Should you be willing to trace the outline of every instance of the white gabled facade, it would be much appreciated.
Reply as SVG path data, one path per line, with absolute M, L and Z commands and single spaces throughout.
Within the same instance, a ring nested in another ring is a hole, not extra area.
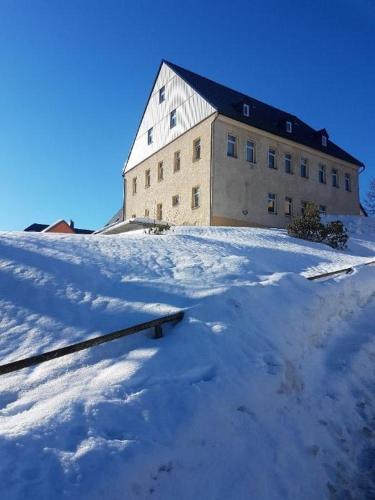
M 196 92 L 163 61 L 153 88 L 128 159 L 124 167 L 124 172 L 127 172 L 140 163 L 212 114 L 216 111 L 211 105 Z M 170 113 L 176 109 L 176 126 L 170 128 Z M 159 100 L 159 91 L 163 86 L 165 90 L 165 99 L 161 104 Z M 148 132 L 152 128 L 152 143 L 148 145 Z

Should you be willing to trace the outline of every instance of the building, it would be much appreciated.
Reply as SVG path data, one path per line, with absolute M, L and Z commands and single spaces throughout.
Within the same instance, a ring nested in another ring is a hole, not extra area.
M 358 175 L 365 165 L 331 141 L 325 129 L 315 130 L 297 117 L 168 62 L 162 61 L 124 169 L 124 218 L 149 217 L 177 224 L 285 227 L 293 216 L 302 213 L 307 203 L 314 202 L 322 213 L 360 215 Z
M 63 219 L 61 219 L 50 225 L 44 224 L 34 223 L 23 230 L 29 232 L 38 232 L 45 233 L 50 232 L 55 233 L 78 234 L 92 234 L 93 232 L 92 230 L 82 229 L 76 228 L 73 221 L 71 219 L 69 224 Z

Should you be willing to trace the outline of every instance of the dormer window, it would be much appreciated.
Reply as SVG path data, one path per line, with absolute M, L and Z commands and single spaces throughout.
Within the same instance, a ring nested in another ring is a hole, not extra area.
M 286 121 L 286 132 L 288 133 L 292 133 L 292 122 L 290 121 Z
M 326 135 L 322 135 L 321 138 L 321 140 L 322 146 L 327 147 L 327 137 Z
M 245 117 L 249 117 L 250 115 L 250 108 L 249 104 L 243 104 L 243 114 Z
M 160 88 L 159 93 L 159 104 L 160 104 L 165 101 L 165 86 L 164 86 Z

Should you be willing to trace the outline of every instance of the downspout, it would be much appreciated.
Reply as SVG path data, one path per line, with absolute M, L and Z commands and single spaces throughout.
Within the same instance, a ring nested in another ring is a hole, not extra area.
M 358 171 L 358 176 L 357 189 L 357 193 L 359 205 L 359 215 L 361 214 L 361 210 L 362 206 L 360 197 L 359 182 L 359 175 L 364 172 L 365 168 L 366 168 L 364 164 L 361 164 Z
M 125 172 L 122 173 L 123 181 L 123 197 L 122 214 L 122 220 L 125 221 L 126 209 L 125 210 L 126 196 L 126 185 Z
M 211 123 L 211 142 L 210 149 L 211 147 L 210 156 L 210 210 L 209 223 L 210 227 L 212 225 L 213 199 L 213 167 L 214 145 L 214 124 L 218 116 L 218 113 L 216 112 L 215 116 Z

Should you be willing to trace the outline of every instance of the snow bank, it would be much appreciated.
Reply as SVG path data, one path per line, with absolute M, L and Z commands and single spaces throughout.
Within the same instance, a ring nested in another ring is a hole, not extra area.
M 374 254 L 371 236 L 366 239 L 353 234 L 348 252 L 337 252 L 325 246 L 291 239 L 281 230 L 215 228 L 178 228 L 163 237 L 140 233 L 117 236 L 42 235 L 2 233 L 0 240 L 0 354 L 4 363 L 139 322 L 184 307 L 186 319 L 173 328 L 169 327 L 163 340 L 153 340 L 147 332 L 1 377 L 0 385 L 0 497 L 10 499 L 104 499 L 142 498 L 171 499 L 305 499 L 328 498 L 365 498 L 373 493 L 374 418 L 374 312 L 375 267 L 358 268 L 354 274 L 322 282 L 310 282 L 302 276 L 368 261 Z

